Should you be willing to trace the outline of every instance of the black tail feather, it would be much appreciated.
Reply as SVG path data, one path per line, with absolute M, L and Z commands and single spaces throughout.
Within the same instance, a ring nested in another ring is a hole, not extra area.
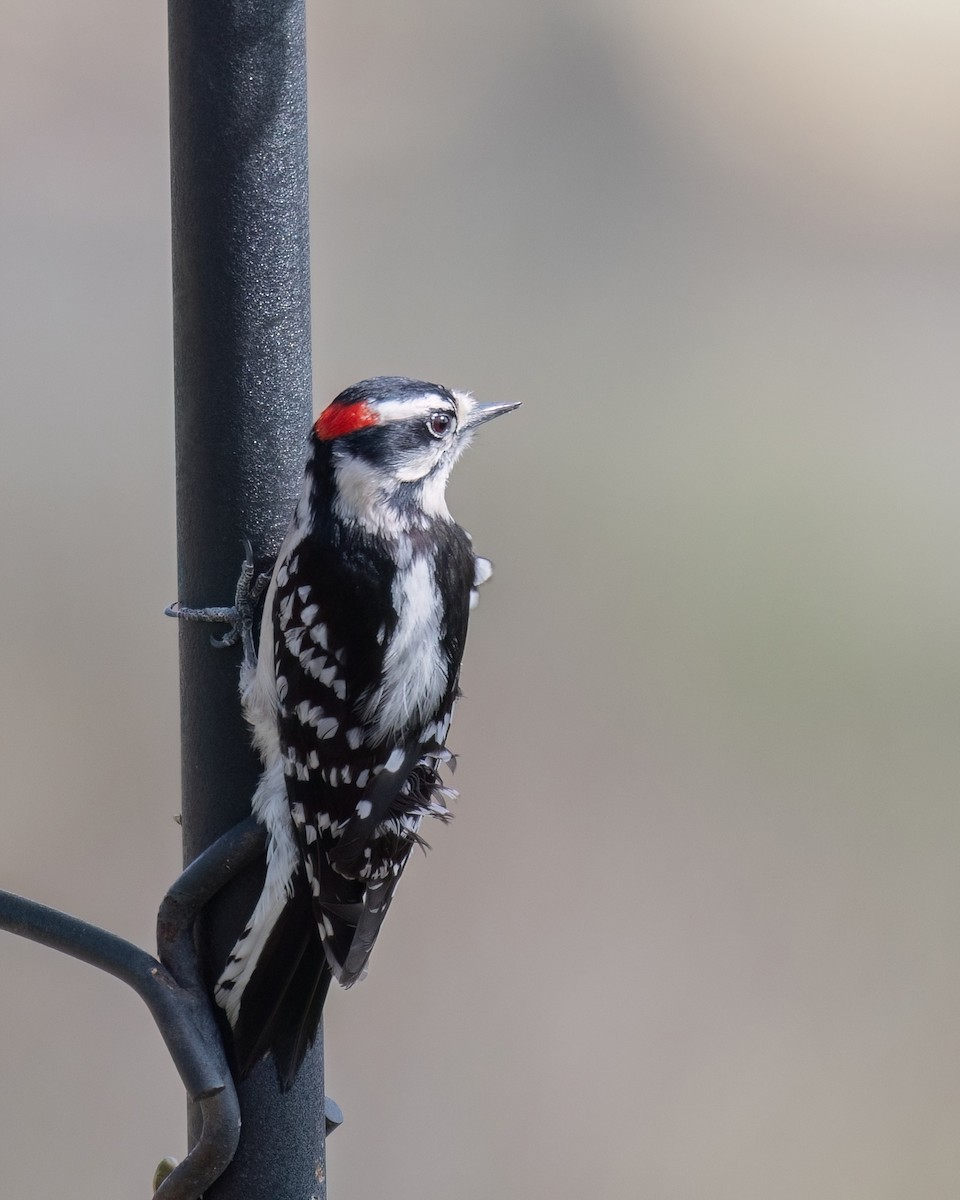
M 291 1086 L 304 1057 L 315 1038 L 331 977 L 314 917 L 309 889 L 304 875 L 298 872 L 293 893 L 263 948 L 254 971 L 243 992 L 233 1038 L 237 1069 L 242 1079 L 269 1052 L 274 1056 L 281 1089 L 286 1090 Z

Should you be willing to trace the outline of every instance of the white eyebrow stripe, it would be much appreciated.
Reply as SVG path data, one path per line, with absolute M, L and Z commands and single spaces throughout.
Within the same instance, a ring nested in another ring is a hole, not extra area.
M 422 397 L 400 401 L 385 401 L 377 403 L 374 408 L 380 424 L 410 419 L 418 416 L 426 418 L 432 412 L 442 410 L 456 415 L 456 409 L 447 398 L 435 393 L 425 393 Z

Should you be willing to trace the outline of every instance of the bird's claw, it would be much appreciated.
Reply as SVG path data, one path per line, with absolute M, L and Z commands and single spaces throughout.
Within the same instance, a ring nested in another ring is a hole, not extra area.
M 221 606 L 202 608 L 195 608 L 182 605 L 177 601 L 164 608 L 165 615 L 188 621 L 218 623 L 223 623 L 232 626 L 222 637 L 211 636 L 211 644 L 218 648 L 234 645 L 240 636 L 238 610 L 234 607 Z
M 221 641 L 223 645 L 234 644 L 238 639 L 242 639 L 245 662 L 252 664 L 256 663 L 256 651 L 253 639 L 253 629 L 257 605 L 271 579 L 271 571 L 257 573 L 251 542 L 244 538 L 245 556 L 237 584 L 233 609 L 235 618 L 231 628 Z

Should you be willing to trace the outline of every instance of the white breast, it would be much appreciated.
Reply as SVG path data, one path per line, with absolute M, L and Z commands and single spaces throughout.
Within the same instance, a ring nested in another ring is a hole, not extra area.
M 385 739 L 422 724 L 432 714 L 445 692 L 447 683 L 447 664 L 441 648 L 442 606 L 435 579 L 432 556 L 417 555 L 397 572 L 391 595 L 398 615 L 397 626 L 386 648 L 382 683 L 368 701 L 365 718 L 373 724 L 378 736 Z

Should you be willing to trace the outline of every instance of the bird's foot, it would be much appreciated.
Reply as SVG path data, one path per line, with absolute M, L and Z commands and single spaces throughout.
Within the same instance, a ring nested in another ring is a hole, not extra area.
M 256 654 L 253 637 L 253 628 L 257 605 L 271 579 L 271 571 L 258 573 L 250 541 L 244 539 L 245 556 L 236 588 L 233 606 L 217 606 L 198 608 L 185 606 L 176 601 L 164 610 L 166 615 L 189 621 L 197 621 L 226 624 L 230 627 L 222 637 L 211 636 L 211 644 L 216 648 L 225 648 L 242 642 L 245 662 L 256 663 Z

